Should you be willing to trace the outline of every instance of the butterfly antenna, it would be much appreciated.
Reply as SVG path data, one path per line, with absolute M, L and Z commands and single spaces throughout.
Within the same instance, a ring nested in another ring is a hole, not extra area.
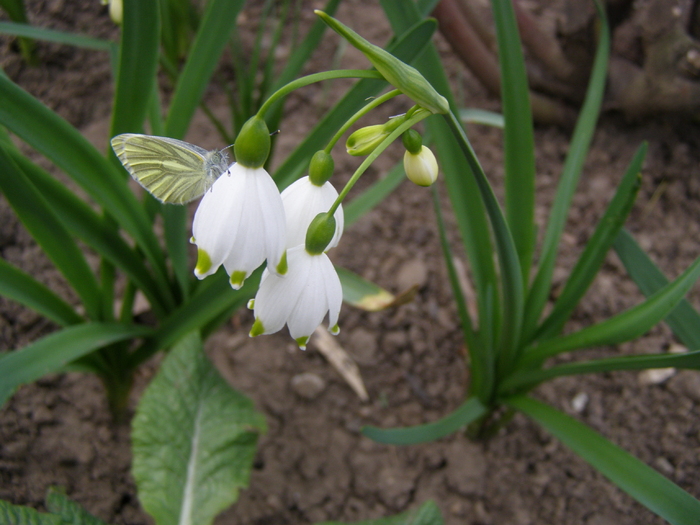
M 270 135 L 271 137 L 277 135 L 281 133 L 281 131 L 282 130 L 278 129 L 277 130 L 270 133 Z

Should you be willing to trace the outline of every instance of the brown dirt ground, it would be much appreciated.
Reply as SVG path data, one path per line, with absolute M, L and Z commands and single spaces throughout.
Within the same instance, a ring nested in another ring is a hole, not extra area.
M 250 341 L 245 335 L 253 319 L 243 311 L 207 342 L 207 350 L 223 375 L 238 389 L 250 396 L 267 418 L 270 432 L 262 438 L 250 485 L 236 505 L 217 518 L 220 524 L 301 524 L 330 519 L 350 521 L 392 514 L 432 498 L 442 507 L 446 524 L 517 524 L 626 525 L 663 522 L 619 490 L 534 423 L 519 415 L 489 443 L 474 443 L 457 434 L 430 444 L 400 448 L 375 444 L 357 433 L 366 422 L 387 427 L 433 421 L 460 404 L 468 379 L 456 317 L 442 261 L 428 193 L 407 183 L 347 232 L 333 259 L 396 293 L 416 281 L 421 289 L 414 303 L 378 314 L 343 308 L 339 341 L 358 362 L 371 399 L 363 404 L 313 346 L 302 354 L 283 333 Z M 77 374 L 51 375 L 21 389 L 0 412 L 0 499 L 40 508 L 48 485 L 63 485 L 70 496 L 102 519 L 118 524 L 152 523 L 140 507 L 130 475 L 129 426 L 112 424 L 99 380 Z M 700 243 L 700 142 L 699 126 L 665 119 L 631 126 L 607 114 L 597 131 L 562 244 L 558 282 L 562 282 L 602 213 L 630 157 L 643 139 L 650 143 L 640 196 L 628 226 L 667 274 L 676 275 L 697 256 Z M 537 389 L 536 396 L 579 418 L 692 493 L 700 497 L 700 375 L 681 371 L 661 383 L 649 384 L 642 373 L 620 373 L 559 379 Z M 1 40 L 0 60 L 8 75 L 76 125 L 97 144 L 106 144 L 110 91 L 108 67 L 100 54 L 40 43 L 41 68 L 24 67 L 7 40 Z M 640 295 L 612 254 L 566 330 L 589 325 L 639 301 Z M 0 250 L 4 257 L 64 294 L 66 286 L 1 199 L 0 204 Z M 35 23 L 107 37 L 117 34 L 97 2 L 81 2 L 81 9 L 61 0 L 30 2 Z M 538 218 L 544 224 L 568 143 L 568 133 L 552 128 L 537 128 Z M 0 351 L 20 347 L 54 328 L 35 314 L 0 297 Z M 313 89 L 291 99 L 281 138 L 282 151 L 309 127 L 328 93 Z M 382 42 L 388 33 L 378 7 L 369 1 L 347 0 L 338 15 L 373 41 Z M 468 133 L 489 176 L 498 188 L 502 177 L 500 131 L 473 126 Z M 669 330 L 661 325 L 637 342 L 586 352 L 591 356 L 665 351 L 675 341 Z M 498 108 L 468 74 L 456 73 L 467 106 Z M 312 399 L 302 399 L 291 386 L 295 375 L 311 372 L 321 378 L 325 388 Z M 200 118 L 188 139 L 208 147 L 213 135 Z M 156 370 L 155 362 L 141 370 L 131 405 Z M 338 154 L 339 177 L 347 177 L 357 163 Z M 394 162 L 385 157 L 366 177 L 373 180 Z M 588 402 L 577 413 L 571 402 L 585 393 Z M 315 70 L 330 64 L 328 51 L 313 64 Z M 362 65 L 350 52 L 341 65 Z M 406 109 L 398 101 L 387 114 Z M 700 307 L 697 286 L 690 299 Z

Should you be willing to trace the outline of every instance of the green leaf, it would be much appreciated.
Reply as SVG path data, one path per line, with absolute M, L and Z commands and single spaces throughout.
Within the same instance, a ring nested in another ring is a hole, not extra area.
M 165 127 L 167 137 L 182 138 L 186 132 L 192 117 L 201 99 L 223 51 L 228 41 L 228 36 L 235 26 L 235 20 L 244 3 L 242 0 L 210 0 L 207 4 L 205 12 L 201 20 L 186 63 L 178 79 L 170 106 Z
M 507 404 L 535 420 L 621 489 L 655 513 L 673 525 L 697 525 L 700 515 L 700 502 L 662 475 L 585 425 L 547 405 L 528 397 L 519 396 L 507 399 Z
M 99 287 L 92 271 L 74 240 L 46 201 L 11 158 L 4 146 L 0 144 L 0 188 L 22 223 L 36 241 L 78 294 L 85 307 L 88 316 L 94 319 L 99 319 L 101 310 Z
M 108 525 L 104 521 L 92 515 L 88 512 L 79 504 L 70 500 L 67 496 L 52 486 L 48 491 L 45 502 L 47 510 L 60 517 L 62 525 Z
M 564 364 L 541 370 L 519 370 L 502 382 L 499 389 L 503 394 L 515 389 L 525 387 L 529 389 L 542 382 L 555 377 L 571 375 L 607 372 L 621 370 L 638 370 L 664 368 L 700 369 L 700 350 L 692 352 L 679 354 L 661 354 L 633 355 Z
M 605 11 L 596 3 L 601 20 L 598 46 L 585 99 L 573 135 L 547 225 L 537 273 L 534 279 L 526 300 L 523 330 L 523 340 L 531 340 L 538 321 L 548 298 L 557 254 L 571 201 L 578 182 L 595 128 L 603 98 L 607 74 L 610 46 L 610 35 Z
M 35 509 L 23 506 L 13 505 L 6 501 L 0 499 L 0 525 L 64 525 L 59 516 L 44 513 L 40 513 Z
M 497 282 L 491 235 L 483 200 L 476 181 L 472 174 L 473 168 L 464 156 L 460 147 L 448 124 L 441 119 L 431 118 L 426 120 L 426 127 L 433 138 L 459 230 L 465 247 L 476 290 L 476 298 L 479 310 L 479 324 L 484 332 L 490 331 L 494 336 L 485 339 L 494 341 L 500 321 L 500 298 L 495 294 L 491 283 Z M 415 66 L 431 82 L 438 92 L 447 97 L 452 108 L 456 110 L 456 105 L 439 55 L 432 43 L 415 62 Z M 423 16 L 413 3 L 402 3 L 384 0 L 382 5 L 395 33 L 405 38 L 405 32 Z M 483 346 L 483 351 L 489 354 L 487 361 L 492 363 L 494 350 L 491 346 Z M 492 392 L 484 392 L 480 394 L 486 400 Z M 485 374 L 482 370 L 474 374 Z M 494 321 L 488 325 L 488 320 Z
M 72 178 L 132 236 L 146 255 L 156 272 L 166 276 L 165 259 L 147 216 L 132 192 L 128 188 L 121 173 L 74 128 L 59 116 L 4 76 L 0 75 L 0 123 L 52 161 Z
M 505 122 L 504 131 L 504 156 L 507 222 L 513 238 L 520 263 L 523 284 L 527 285 L 529 279 L 535 242 L 534 207 L 535 183 L 535 170 L 533 121 L 530 106 L 528 81 L 518 28 L 513 7 L 509 0 L 492 0 L 492 7 L 497 40 L 501 82 L 502 109 Z
M 428 501 L 419 508 L 407 511 L 391 517 L 367 520 L 352 523 L 342 522 L 326 522 L 318 523 L 315 525 L 441 525 L 444 523 L 438 506 L 432 501 Z
M 4 259 L 0 259 L 0 295 L 6 297 L 32 309 L 62 326 L 80 323 L 84 321 L 81 316 L 77 314 L 73 308 L 50 290 L 27 274 L 7 263 Z
M 484 125 L 504 129 L 505 123 L 503 115 L 499 113 L 475 108 L 464 108 L 459 110 L 459 116 L 462 122 L 466 124 L 477 124 Z
M 362 429 L 362 434 L 375 441 L 382 443 L 396 445 L 407 445 L 433 441 L 446 436 L 486 414 L 487 408 L 474 396 L 465 401 L 462 405 L 449 415 L 435 422 L 411 427 L 384 429 L 372 426 L 367 426 Z
M 115 323 L 100 323 L 94 322 L 71 326 L 42 338 L 21 349 L 9 352 L 0 356 L 0 407 L 4 404 L 18 386 L 36 380 L 48 373 L 55 372 L 75 360 L 96 350 L 115 342 L 146 336 L 153 331 L 148 327 Z
M 247 485 L 256 449 L 257 436 L 266 429 L 263 416 L 256 412 L 251 401 L 230 387 L 204 355 L 200 338 L 197 333 L 192 333 L 180 341 L 166 357 L 158 374 L 152 381 L 142 396 L 133 423 L 132 438 L 134 459 L 132 472 L 139 490 L 139 498 L 143 506 L 159 525 L 191 524 L 204 525 L 210 524 L 218 513 L 236 501 L 239 489 Z
M 674 309 L 700 276 L 700 257 L 674 281 L 650 296 L 647 300 L 611 318 L 577 332 L 545 341 L 528 349 L 522 360 L 522 364 L 537 363 L 556 354 L 580 348 L 604 345 L 618 344 L 639 337 L 664 318 Z
M 0 33 L 5 34 L 30 38 L 44 41 L 51 42 L 100 51 L 106 51 L 111 54 L 117 52 L 117 45 L 113 41 L 98 39 L 74 33 L 58 31 L 51 29 L 38 27 L 23 23 L 0 21 Z
M 623 229 L 618 235 L 614 244 L 615 250 L 630 275 L 642 292 L 648 297 L 668 284 L 668 280 L 664 275 L 639 246 L 627 229 Z M 673 311 L 665 318 L 665 322 L 670 326 L 674 334 L 691 350 L 700 349 L 700 315 L 687 300 L 683 299 Z
M 575 308 L 595 278 L 601 267 L 609 250 L 627 218 L 636 199 L 637 193 L 641 184 L 641 176 L 640 172 L 647 148 L 645 143 L 637 151 L 604 215 L 599 222 L 595 231 L 578 260 L 553 308 L 552 312 L 537 330 L 534 339 L 543 339 L 559 333 Z
M 10 153 L 13 159 L 45 199 L 67 230 L 81 239 L 113 264 L 119 268 L 142 290 L 157 314 L 161 316 L 167 308 L 169 293 L 168 284 L 163 280 L 156 281 L 145 264 L 142 257 L 126 242 L 116 229 L 114 224 L 98 214 L 64 185 L 21 154 L 17 149 L 13 148 Z
M 155 85 L 158 62 L 160 38 L 160 22 L 158 1 L 123 0 L 124 19 L 122 26 L 120 50 L 110 133 L 110 137 L 127 132 L 142 132 L 152 91 Z
M 245 305 L 249 299 L 253 297 L 258 287 L 261 273 L 260 269 L 247 278 L 244 285 L 240 290 L 234 291 L 230 286 L 228 277 L 222 268 L 219 272 L 198 283 L 195 293 L 187 301 L 183 303 L 165 319 L 152 337 L 146 340 L 143 345 L 130 355 L 130 367 L 134 368 L 149 358 L 162 348 L 169 348 L 188 333 L 203 327 L 207 327 L 216 319 L 223 321 L 223 315 Z

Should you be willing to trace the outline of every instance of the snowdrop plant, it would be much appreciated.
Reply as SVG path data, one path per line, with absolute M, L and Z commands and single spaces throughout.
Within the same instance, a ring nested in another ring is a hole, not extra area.
M 191 229 L 198 254 L 194 272 L 187 255 L 186 208 L 135 197 L 115 156 L 104 157 L 69 124 L 0 74 L 0 123 L 74 179 L 92 199 L 88 204 L 21 154 L 4 130 L 0 138 L 0 188 L 24 224 L 73 287 L 83 306 L 80 310 L 4 260 L 0 264 L 0 293 L 38 311 L 62 328 L 24 348 L 0 355 L 0 401 L 6 401 L 18 386 L 56 370 L 94 371 L 104 381 L 114 412 L 124 412 L 134 370 L 161 349 L 171 349 L 141 401 L 133 424 L 134 474 L 142 504 L 158 523 L 211 523 L 218 512 L 235 501 L 238 490 L 248 482 L 257 436 L 266 430 L 264 420 L 247 398 L 226 385 L 202 351 L 202 340 L 254 295 L 252 336 L 276 332 L 285 326 L 301 348 L 327 315 L 330 332 L 337 333 L 341 300 L 359 279 L 342 280 L 326 253 L 340 242 L 343 227 L 380 200 L 406 175 L 420 186 L 437 182 L 437 161 L 412 128 L 422 121 L 435 146 L 474 280 L 477 315 L 472 319 L 452 261 L 452 249 L 441 226 L 445 259 L 469 356 L 471 380 L 464 404 L 439 421 L 404 429 L 364 428 L 364 435 L 385 443 L 406 444 L 432 440 L 467 427 L 472 435 L 492 434 L 516 410 L 536 420 L 625 491 L 674 525 L 698 523 L 700 501 L 576 420 L 530 397 L 531 390 L 544 380 L 561 375 L 666 366 L 700 368 L 699 315 L 675 310 L 700 274 L 700 258 L 674 281 L 638 278 L 649 299 L 597 325 L 562 336 L 562 328 L 602 264 L 605 253 L 614 245 L 631 267 L 649 264 L 622 228 L 635 196 L 645 147 L 634 158 L 603 219 L 551 311 L 544 313 L 567 211 L 595 125 L 603 93 L 610 38 L 604 23 L 588 92 L 537 261 L 534 216 L 534 142 L 524 66 L 513 9 L 508 0 L 492 0 L 501 64 L 506 170 L 505 206 L 496 198 L 459 119 L 438 55 L 429 41 L 436 24 L 422 17 L 430 11 L 431 1 L 401 2 L 381 2 L 398 37 L 386 50 L 371 44 L 324 11 L 296 57 L 247 117 L 234 142 L 235 161 L 202 198 Z M 141 132 L 147 119 L 153 134 L 182 138 L 226 43 L 240 2 L 210 0 L 182 71 L 178 70 L 170 108 L 162 119 L 156 80 L 159 58 L 160 12 L 156 3 L 125 0 L 120 44 L 88 41 L 92 47 L 109 51 L 115 63 L 115 97 L 110 135 Z M 269 169 L 270 127 L 288 94 L 311 84 L 343 77 L 359 81 L 274 171 Z M 683 355 L 647 355 L 550 365 L 548 359 L 561 353 L 631 340 L 665 318 L 695 337 L 693 351 Z M 325 23 L 365 54 L 374 70 L 327 71 L 297 78 L 306 57 L 315 49 Z M 362 129 L 345 142 L 349 154 L 366 157 L 339 193 L 332 187 L 332 149 L 349 128 L 381 104 L 401 94 L 411 101 L 406 113 Z M 344 201 L 359 178 L 386 148 L 402 137 L 406 149 L 404 168 L 343 208 Z M 143 325 L 133 311 L 138 291 L 145 297 L 157 322 Z M 79 241 L 99 255 L 100 272 L 92 270 L 80 248 Z M 126 283 L 115 313 L 116 280 Z M 158 216 L 164 229 L 162 243 L 152 226 Z M 392 87 L 379 95 L 378 80 Z M 439 222 L 443 211 L 433 190 Z M 440 520 L 428 512 L 430 525 Z M 412 514 L 405 522 L 419 523 Z

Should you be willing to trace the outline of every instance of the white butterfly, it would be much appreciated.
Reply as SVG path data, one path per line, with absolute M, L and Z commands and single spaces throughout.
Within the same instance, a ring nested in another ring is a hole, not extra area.
M 156 198 L 165 203 L 184 204 L 204 194 L 229 167 L 229 161 L 225 150 L 217 151 L 208 151 L 198 146 L 176 139 L 138 134 L 121 134 L 111 138 L 111 145 L 115 153 L 132 177 Z

